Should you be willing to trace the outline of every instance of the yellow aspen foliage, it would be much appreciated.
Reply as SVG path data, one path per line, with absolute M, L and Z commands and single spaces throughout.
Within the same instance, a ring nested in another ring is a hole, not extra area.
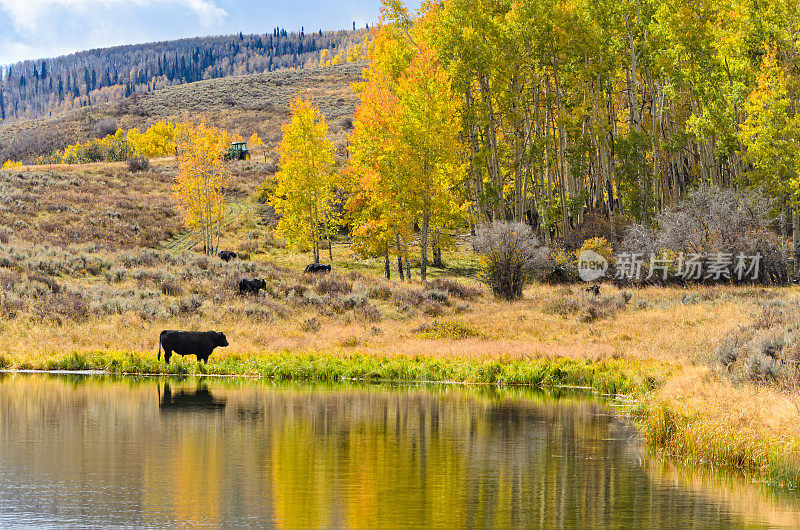
M 224 216 L 226 203 L 223 191 L 229 183 L 230 171 L 223 159 L 224 155 L 230 144 L 231 138 L 227 132 L 216 127 L 208 126 L 205 119 L 198 125 L 188 123 L 180 126 L 180 135 L 177 140 L 179 150 L 178 161 L 178 171 L 173 189 L 175 198 L 184 214 L 184 225 L 188 228 L 197 230 L 202 242 L 203 250 L 206 254 L 213 254 L 217 251 L 224 226 Z
M 130 150 L 123 131 L 119 130 L 114 134 L 98 139 L 92 139 L 85 142 L 67 146 L 63 151 L 57 151 L 53 154 L 37 158 L 37 163 L 44 164 L 58 163 L 79 164 L 106 161 L 123 161 L 129 156 Z
M 127 135 L 127 141 L 132 151 L 140 155 L 150 157 L 159 157 L 168 156 L 174 154 L 175 145 L 176 139 L 179 133 L 179 127 L 172 123 L 164 121 L 154 124 L 143 133 L 136 128 L 131 129 Z
M 327 49 L 323 49 L 320 54 L 320 66 L 324 66 L 329 65 L 330 51 Z
M 761 186 L 773 195 L 778 197 L 790 195 L 795 203 L 800 199 L 800 117 L 800 112 L 794 109 L 791 88 L 791 79 L 785 68 L 779 64 L 774 50 L 768 49 L 762 60 L 761 70 L 756 77 L 756 86 L 745 102 L 747 117 L 740 127 L 739 138 L 745 148 L 742 158 L 752 164 L 748 174 L 751 181 Z
M 331 61 L 331 65 L 333 65 L 334 66 L 342 63 L 342 59 L 340 55 L 338 54 L 336 55 L 335 55 Z
M 300 249 L 312 247 L 315 263 L 319 263 L 319 242 L 336 222 L 332 206 L 335 177 L 335 148 L 327 136 L 328 126 L 322 114 L 312 104 L 311 100 L 301 96 L 291 103 L 291 121 L 282 126 L 284 138 L 278 148 L 280 157 L 276 188 L 271 201 L 281 218 L 275 231 L 286 239 L 290 247 Z
M 465 173 L 462 157 L 464 147 L 461 141 L 460 107 L 447 72 L 439 63 L 435 51 L 426 46 L 413 46 L 397 27 L 382 26 L 374 33 L 375 46 L 366 82 L 358 87 L 360 98 L 350 142 L 351 159 L 347 174 L 351 179 L 350 184 L 355 190 L 348 205 L 355 225 L 354 236 L 360 248 L 370 252 L 389 252 L 393 237 L 397 253 L 406 259 L 416 225 L 420 230 L 420 271 L 423 282 L 427 279 L 428 247 L 432 240 L 463 220 L 465 197 L 459 190 L 463 188 Z
M 17 162 L 11 160 L 7 160 L 3 165 L 3 169 L 10 169 L 23 167 L 23 163 L 21 161 Z

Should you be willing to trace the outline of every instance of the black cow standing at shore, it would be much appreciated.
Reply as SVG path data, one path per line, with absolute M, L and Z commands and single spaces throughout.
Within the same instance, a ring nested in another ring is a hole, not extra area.
M 196 355 L 198 361 L 207 362 L 215 347 L 225 347 L 229 345 L 224 333 L 212 331 L 199 332 L 185 331 L 165 330 L 160 333 L 158 360 L 161 358 L 161 350 L 163 346 L 165 361 L 168 365 L 173 352 L 182 356 L 189 355 Z
M 230 251 L 221 251 L 218 253 L 218 257 L 224 261 L 227 262 L 233 259 L 237 258 L 237 253 Z
M 329 273 L 331 270 L 331 265 L 326 265 L 314 263 L 309 265 L 305 268 L 304 273 Z
M 245 279 L 240 280 L 238 284 L 238 290 L 239 294 L 243 294 L 250 293 L 257 295 L 261 289 L 266 289 L 266 283 L 264 279 Z

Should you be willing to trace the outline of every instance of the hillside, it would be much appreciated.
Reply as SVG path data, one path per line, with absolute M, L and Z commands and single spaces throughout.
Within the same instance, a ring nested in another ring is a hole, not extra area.
M 205 116 L 214 124 L 246 136 L 256 132 L 271 146 L 280 139 L 280 125 L 289 116 L 289 104 L 298 94 L 308 92 L 325 115 L 335 136 L 349 127 L 357 99 L 350 85 L 361 78 L 363 63 L 348 63 L 335 66 L 312 69 L 287 70 L 208 80 L 168 87 L 146 94 L 132 96 L 123 100 L 74 110 L 43 119 L 32 119 L 0 124 L 0 164 L 7 159 L 26 160 L 61 149 L 69 144 L 110 133 L 119 128 L 145 127 L 160 120 L 183 121 Z
M 211 36 L 90 50 L 59 57 L 20 62 L 0 70 L 0 122 L 49 116 L 73 109 L 87 107 L 111 101 L 118 101 L 131 95 L 149 93 L 165 86 L 172 86 L 203 80 L 259 73 L 318 64 L 322 50 L 328 50 L 331 59 L 338 55 L 342 61 L 354 53 L 355 45 L 368 37 L 366 30 L 303 33 L 289 33 L 280 28 L 274 28 L 271 35 L 265 34 Z

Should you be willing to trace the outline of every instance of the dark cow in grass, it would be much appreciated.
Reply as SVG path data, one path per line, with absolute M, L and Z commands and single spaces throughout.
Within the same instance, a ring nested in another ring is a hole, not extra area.
M 218 257 L 223 260 L 223 261 L 228 262 L 233 259 L 237 258 L 237 253 L 230 251 L 221 251 L 218 253 Z
M 199 332 L 187 331 L 163 330 L 160 335 L 160 339 L 158 359 L 160 360 L 161 356 L 161 350 L 163 347 L 165 361 L 168 365 L 173 352 L 182 356 L 189 355 L 196 355 L 198 361 L 207 362 L 209 357 L 216 347 L 225 347 L 229 345 L 224 333 L 212 331 Z
M 261 289 L 266 289 L 266 284 L 265 280 L 261 279 L 245 279 L 240 279 L 238 286 L 238 292 L 243 295 L 249 293 L 257 295 Z
M 325 265 L 314 263 L 316 264 L 311 264 L 306 267 L 304 273 L 329 273 L 331 270 L 331 265 Z

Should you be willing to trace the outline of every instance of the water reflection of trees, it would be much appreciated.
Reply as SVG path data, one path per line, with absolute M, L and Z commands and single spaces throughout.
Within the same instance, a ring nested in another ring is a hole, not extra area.
M 22 470 L 18 480 L 35 482 L 43 469 L 64 484 L 59 497 L 101 511 L 96 523 L 111 522 L 134 502 L 139 524 L 224 524 L 271 522 L 288 526 L 337 525 L 372 526 L 380 522 L 385 525 L 646 526 L 681 526 L 689 523 L 736 524 L 736 519 L 707 497 L 655 487 L 639 464 L 639 449 L 627 441 L 632 433 L 625 425 L 609 416 L 603 404 L 567 396 L 557 401 L 543 394 L 521 392 L 516 395 L 456 388 L 270 388 L 264 385 L 197 381 L 160 383 L 155 381 L 75 384 L 36 378 L 14 378 L 0 381 L 0 462 Z M 87 497 L 78 476 L 102 477 L 109 494 L 97 503 Z M 168 410 L 213 411 L 218 413 L 162 414 Z

